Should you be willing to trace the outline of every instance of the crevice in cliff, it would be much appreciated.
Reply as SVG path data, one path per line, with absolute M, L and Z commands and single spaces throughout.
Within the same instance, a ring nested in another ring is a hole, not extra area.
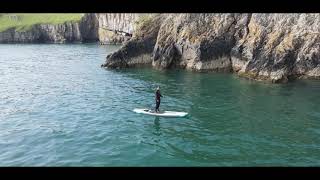
M 116 34 L 123 35 L 124 36 L 128 36 L 132 37 L 132 33 L 129 33 L 124 31 L 112 29 L 104 27 L 98 27 L 100 28 L 108 31 L 113 32 Z
M 242 44 L 245 44 L 247 40 L 247 38 L 250 32 L 249 28 L 249 24 L 250 24 L 252 18 L 252 14 L 248 14 L 245 24 L 238 29 L 234 32 L 237 33 L 237 30 L 240 31 L 241 34 L 239 36 L 240 39 L 237 40 L 236 35 L 237 34 L 233 34 L 232 38 L 233 36 L 234 43 L 233 43 L 229 53 L 229 58 L 230 62 L 231 70 L 232 73 L 236 73 L 239 72 L 242 67 L 240 68 L 239 69 L 239 65 L 235 64 L 234 63 L 232 59 L 233 57 L 236 58 L 235 62 L 239 62 L 239 61 L 244 64 L 241 66 L 245 66 L 245 63 L 242 62 L 248 62 L 243 59 L 242 54 L 244 49 L 244 45 Z M 237 24 L 237 20 L 236 19 L 233 23 Z M 244 35 L 243 33 L 243 29 L 245 30 Z M 239 41 L 239 40 L 242 40 L 241 44 Z M 236 53 L 233 53 L 233 51 L 236 51 Z
M 237 21 L 236 20 L 234 16 L 233 18 L 233 22 L 228 26 L 230 27 L 228 27 L 226 32 L 229 33 L 230 33 L 230 29 L 234 26 L 235 26 Z
M 248 14 L 248 19 L 245 25 L 247 33 L 246 32 L 246 36 L 247 38 L 247 34 L 248 36 L 250 32 L 249 28 L 249 25 L 251 21 L 252 17 L 252 14 Z

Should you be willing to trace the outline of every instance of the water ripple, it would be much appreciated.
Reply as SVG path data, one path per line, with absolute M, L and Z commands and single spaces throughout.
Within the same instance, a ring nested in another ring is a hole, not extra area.
M 105 70 L 99 67 L 106 55 L 120 47 L 114 46 L 82 45 L 0 45 L 0 86 L 0 150 L 0 165 L 5 166 L 275 166 L 279 165 L 298 166 L 306 166 L 319 164 L 320 133 L 319 118 L 320 120 L 319 95 L 320 85 L 319 81 L 300 81 L 283 85 L 275 85 L 245 80 L 228 74 L 208 73 L 196 73 L 176 70 L 162 71 L 146 69 Z M 154 88 L 160 85 L 163 96 L 161 109 L 166 109 L 189 112 L 189 116 L 185 118 L 162 118 L 136 114 L 131 109 L 154 106 Z

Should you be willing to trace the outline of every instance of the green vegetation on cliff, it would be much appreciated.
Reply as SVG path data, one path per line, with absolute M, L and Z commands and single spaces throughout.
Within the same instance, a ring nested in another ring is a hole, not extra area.
M 45 13 L 47 14 L 39 13 L 29 13 L 27 14 L 0 14 L 0 32 L 4 31 L 10 28 L 16 28 L 16 30 L 21 31 L 26 30 L 32 27 L 32 25 L 41 24 L 61 24 L 65 22 L 76 22 L 81 20 L 82 14 L 78 13 L 79 14 L 69 14 L 71 13 L 65 14 L 57 13 L 51 14 Z

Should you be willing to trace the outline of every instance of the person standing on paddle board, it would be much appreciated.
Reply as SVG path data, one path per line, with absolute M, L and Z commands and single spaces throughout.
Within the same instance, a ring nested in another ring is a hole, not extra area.
M 156 113 L 159 113 L 160 112 L 159 109 L 160 104 L 162 95 L 161 95 L 160 91 L 160 87 L 157 87 L 155 95 L 156 104 L 156 108 L 155 109 Z

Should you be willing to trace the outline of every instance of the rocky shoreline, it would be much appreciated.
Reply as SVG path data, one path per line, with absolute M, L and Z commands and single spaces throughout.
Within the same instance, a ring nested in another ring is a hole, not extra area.
M 142 65 L 147 65 L 157 69 L 179 68 L 196 71 L 233 72 L 241 76 L 252 79 L 266 81 L 274 83 L 284 83 L 290 80 L 299 78 L 310 79 L 320 79 L 320 46 L 319 42 L 320 26 L 320 14 L 161 14 L 159 15 L 150 16 L 148 20 L 143 21 L 133 34 L 133 38 L 126 42 L 121 49 L 107 56 L 106 61 L 102 66 L 109 68 L 121 68 L 134 67 Z

